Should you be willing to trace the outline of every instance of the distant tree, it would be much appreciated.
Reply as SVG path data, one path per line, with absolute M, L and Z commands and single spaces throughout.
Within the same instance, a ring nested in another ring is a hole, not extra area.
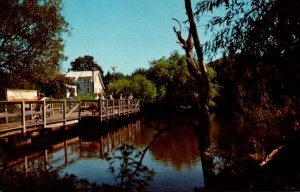
M 148 74 L 148 69 L 143 68 L 139 68 L 135 70 L 131 75 L 131 76 L 138 75 L 142 75 L 146 77 Z
M 151 102 L 155 101 L 156 95 L 157 97 L 157 92 L 156 88 L 152 82 L 145 77 L 141 75 L 136 75 L 131 78 L 131 88 L 132 92 L 131 92 L 134 96 L 136 98 L 142 99 L 146 102 Z
M 113 92 L 117 98 L 118 98 L 120 94 L 123 94 L 123 96 L 128 95 L 130 94 L 131 90 L 131 81 L 128 79 L 124 78 L 122 79 L 118 79 L 120 80 L 113 81 L 108 84 L 107 89 L 108 93 L 109 93 Z
M 133 94 L 134 98 L 142 99 L 146 102 L 153 102 L 155 99 L 157 95 L 156 88 L 152 82 L 145 77 L 141 75 L 136 75 L 129 79 L 125 78 L 110 82 L 107 87 L 107 91 L 110 92 L 114 92 L 118 97 L 121 93 L 123 96 L 129 96 L 127 95 Z
M 106 85 L 113 81 L 123 79 L 127 79 L 131 76 L 125 75 L 124 74 L 120 72 L 113 73 L 112 74 L 109 70 L 105 76 L 104 76 L 103 80 L 105 85 Z
M 112 75 L 109 70 L 106 74 L 105 76 L 104 74 L 102 81 L 103 79 L 104 86 L 107 87 L 107 86 L 112 79 Z
M 197 86 L 195 78 L 189 73 L 188 66 L 186 62 L 186 57 L 181 55 L 177 52 L 173 52 L 168 58 L 164 57 L 150 62 L 150 67 L 148 71 L 147 76 L 156 86 L 158 94 L 157 101 L 166 103 L 170 104 L 174 106 L 189 105 L 196 105 L 199 101 L 199 95 Z M 210 80 L 210 98 L 209 105 L 212 106 L 215 104 L 213 100 L 218 95 L 218 91 L 219 87 L 216 83 L 213 83 L 213 79 L 214 79 L 216 75 L 213 69 L 209 67 L 208 71 L 208 75 Z
M 66 84 L 70 84 L 69 79 L 67 79 L 64 75 L 60 74 L 57 74 L 55 80 L 50 81 L 46 83 L 43 83 L 39 85 L 40 91 L 46 95 L 46 96 L 51 97 L 57 99 L 61 99 L 66 97 L 66 95 L 67 89 Z
M 10 78 L 0 82 L 2 88 L 10 85 L 7 80 L 15 81 L 14 88 L 30 88 L 35 87 L 36 82 L 45 82 L 56 79 L 55 75 L 59 69 L 59 62 L 65 58 L 62 52 L 63 48 L 63 41 L 62 34 L 68 31 L 68 24 L 61 14 L 62 6 L 62 2 L 58 0 L 22 1 L 16 0 L 5 1 L 7 0 L 0 0 L 0 21 L 1 25 L 0 32 L 0 70 L 3 75 L 11 77 Z M 24 81 L 30 82 L 29 85 L 23 85 Z M 21 79 L 20 84 L 17 83 L 16 79 Z
M 101 67 L 94 61 L 94 57 L 92 56 L 86 55 L 82 57 L 81 56 L 77 58 L 69 64 L 71 64 L 71 70 L 76 71 L 90 71 L 95 70 L 93 71 L 99 70 L 102 77 L 104 73 Z

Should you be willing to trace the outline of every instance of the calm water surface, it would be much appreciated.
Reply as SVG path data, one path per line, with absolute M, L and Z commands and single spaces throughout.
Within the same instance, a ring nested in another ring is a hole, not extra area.
M 69 133 L 51 135 L 46 138 L 38 139 L 33 138 L 23 141 L 24 145 L 19 144 L 15 144 L 7 155 L 8 164 L 16 169 L 25 171 L 24 173 L 37 166 L 44 166 L 53 170 L 59 170 L 61 175 L 67 174 L 73 174 L 80 178 L 86 179 L 91 182 L 113 185 L 117 184 L 114 176 L 108 168 L 109 162 L 106 157 L 113 157 L 117 156 L 116 149 L 123 144 L 129 144 L 133 145 L 135 151 L 142 151 L 148 147 L 144 157 L 143 156 L 142 164 L 154 171 L 155 175 L 149 183 L 148 191 L 193 191 L 194 187 L 202 188 L 204 185 L 201 162 L 199 152 L 197 138 L 192 127 L 183 124 L 171 126 L 169 125 L 180 117 L 153 117 L 141 118 L 121 126 L 116 124 L 97 126 L 83 126 L 77 131 L 72 131 Z M 160 130 L 168 127 L 168 131 L 158 134 Z M 105 128 L 111 130 L 107 133 L 99 130 Z M 140 161 L 141 157 L 135 159 L 135 161 Z

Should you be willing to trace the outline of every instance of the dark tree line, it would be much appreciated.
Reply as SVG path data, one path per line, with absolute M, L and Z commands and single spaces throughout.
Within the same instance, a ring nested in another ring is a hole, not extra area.
M 217 0 L 219 1 L 202 1 L 197 4 L 196 10 L 196 14 L 201 20 L 201 14 L 209 11 L 213 11 L 222 7 L 225 11 L 223 16 L 214 16 L 207 25 L 206 30 L 212 33 L 212 39 L 205 44 L 205 50 L 209 55 L 213 55 L 219 52 L 223 52 L 223 58 L 213 63 L 218 75 L 217 79 L 223 88 L 221 92 L 221 98 L 218 102 L 223 111 L 239 114 L 241 119 L 249 123 L 251 127 L 257 127 L 270 129 L 278 126 L 293 113 L 299 114 L 299 83 L 300 77 L 298 74 L 300 67 L 298 54 L 300 50 L 300 2 L 296 0 L 285 1 L 281 0 L 271 1 L 262 1 Z M 213 30 L 216 26 L 221 26 L 221 30 Z

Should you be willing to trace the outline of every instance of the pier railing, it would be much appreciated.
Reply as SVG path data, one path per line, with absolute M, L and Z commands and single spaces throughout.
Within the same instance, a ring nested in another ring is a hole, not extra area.
M 14 131 L 21 131 L 24 133 L 29 130 L 39 128 L 50 128 L 54 126 L 61 126 L 74 123 L 84 117 L 90 116 L 99 117 L 101 121 L 138 112 L 140 111 L 140 100 L 133 99 L 131 100 L 127 99 L 119 100 L 82 100 L 80 101 L 76 100 L 72 101 L 66 100 L 50 100 L 38 101 L 34 100 L 28 101 L 0 101 L 0 133 Z

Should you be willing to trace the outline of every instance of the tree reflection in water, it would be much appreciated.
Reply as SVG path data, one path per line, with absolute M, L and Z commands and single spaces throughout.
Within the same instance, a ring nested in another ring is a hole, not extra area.
M 122 191 L 141 191 L 145 190 L 151 180 L 153 180 L 155 174 L 153 170 L 151 170 L 146 166 L 142 164 L 142 159 L 144 156 L 143 152 L 135 148 L 135 146 L 130 144 L 124 144 L 119 146 L 106 157 L 106 159 L 109 163 L 109 169 L 113 175 L 115 179 L 117 188 Z

